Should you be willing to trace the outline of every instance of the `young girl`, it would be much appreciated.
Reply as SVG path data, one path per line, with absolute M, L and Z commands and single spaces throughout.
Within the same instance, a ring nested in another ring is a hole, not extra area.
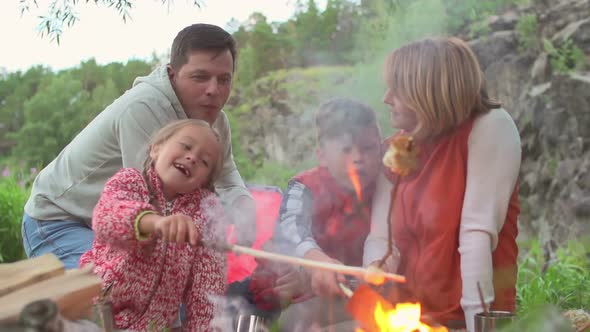
M 398 273 L 405 275 L 408 281 L 403 287 L 399 301 L 419 301 L 425 313 L 448 327 L 466 326 L 469 331 L 474 331 L 474 315 L 482 310 L 477 285 L 481 285 L 486 305 L 496 310 L 515 311 L 517 259 L 518 176 L 521 157 L 519 133 L 510 115 L 487 96 L 484 85 L 484 78 L 475 55 L 465 42 L 456 38 L 438 38 L 419 41 L 402 46 L 389 56 L 385 67 L 388 88 L 383 101 L 390 106 L 392 127 L 401 129 L 401 135 L 412 135 L 414 143 L 412 149 L 417 155 L 414 169 L 403 171 L 387 170 L 391 182 L 379 180 L 374 202 L 394 200 L 390 213 L 393 238 L 400 254 Z M 386 220 L 388 204 L 373 205 L 373 221 Z M 386 226 L 373 228 L 369 238 L 381 238 L 381 243 L 387 248 Z
M 92 248 L 81 257 L 81 265 L 94 263 L 94 270 L 103 280 L 104 288 L 113 284 L 112 293 L 113 310 L 116 328 L 137 331 L 145 331 L 151 328 L 159 330 L 173 326 L 177 319 L 181 304 L 185 303 L 187 316 L 184 327 L 190 331 L 206 331 L 216 309 L 210 299 L 210 295 L 223 295 L 225 291 L 225 255 L 199 245 L 201 239 L 211 239 L 219 234 L 215 230 L 223 215 L 221 206 L 213 193 L 213 185 L 223 165 L 218 134 L 209 124 L 201 120 L 188 119 L 174 122 L 161 129 L 152 140 L 143 172 L 132 168 L 122 169 L 107 182 L 93 214 L 92 225 L 96 235 Z

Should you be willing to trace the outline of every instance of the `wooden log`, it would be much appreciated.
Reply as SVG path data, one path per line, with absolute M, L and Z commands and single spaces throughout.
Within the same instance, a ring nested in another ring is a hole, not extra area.
M 101 288 L 101 279 L 92 273 L 92 266 L 87 266 L 81 269 L 70 270 L 66 273 L 19 289 L 4 296 L 0 297 L 0 322 L 8 322 L 17 320 L 20 313 L 27 304 L 40 299 L 50 299 L 56 303 L 62 316 L 67 319 L 75 320 L 89 317 L 94 298 L 99 296 Z
M 59 275 L 63 275 L 65 270 L 62 262 L 57 257 L 52 254 L 46 254 L 41 256 L 12 263 L 8 263 L 0 264 L 0 297 L 19 289 L 43 280 L 51 278 Z

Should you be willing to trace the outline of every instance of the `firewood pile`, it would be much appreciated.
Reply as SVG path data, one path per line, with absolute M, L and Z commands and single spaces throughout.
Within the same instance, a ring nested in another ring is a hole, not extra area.
M 93 300 L 100 295 L 101 287 L 101 279 L 92 273 L 92 267 L 88 267 L 66 271 L 62 263 L 52 253 L 41 256 L 13 263 L 0 264 L 0 326 L 24 324 L 24 320 L 31 319 L 30 313 L 38 314 L 42 311 L 46 313 L 55 310 L 55 314 L 65 320 L 73 321 L 90 318 L 92 314 Z

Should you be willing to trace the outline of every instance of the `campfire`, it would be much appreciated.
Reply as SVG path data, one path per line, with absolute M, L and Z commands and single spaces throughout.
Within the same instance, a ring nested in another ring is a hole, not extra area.
M 423 332 L 444 332 L 449 331 L 444 327 L 432 327 L 422 322 L 421 321 L 421 306 L 417 303 L 398 303 L 393 310 L 384 310 L 382 303 L 377 303 L 374 314 L 374 318 L 379 331 L 386 332 L 412 332 L 416 331 Z M 361 329 L 358 329 L 357 332 L 365 332 Z
M 432 326 L 426 323 L 422 314 L 420 303 L 398 303 L 395 305 L 388 301 L 370 286 L 365 284 L 358 287 L 356 291 L 351 296 L 347 305 L 347 309 L 354 319 L 361 324 L 362 328 L 357 328 L 354 332 L 449 332 L 445 327 L 436 326 Z

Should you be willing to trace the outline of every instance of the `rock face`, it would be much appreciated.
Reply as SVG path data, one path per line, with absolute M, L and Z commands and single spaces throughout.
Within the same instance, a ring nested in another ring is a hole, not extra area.
M 535 1 L 530 7 L 514 9 L 490 20 L 491 35 L 469 41 L 481 62 L 491 95 L 499 99 L 515 119 L 521 133 L 523 152 L 520 195 L 522 212 L 520 220 L 523 234 L 537 235 L 544 241 L 550 238 L 557 243 L 590 233 L 590 76 L 588 58 L 590 51 L 590 0 L 564 0 L 560 1 Z M 536 15 L 538 46 L 523 50 L 519 46 L 520 39 L 525 38 L 519 32 L 516 24 L 511 25 L 505 22 L 514 22 L 514 16 L 529 15 Z M 542 39 L 548 40 L 560 53 L 547 53 L 543 45 Z M 573 50 L 574 45 L 579 55 L 566 58 L 566 50 Z M 570 65 L 571 70 L 565 70 L 557 65 Z

